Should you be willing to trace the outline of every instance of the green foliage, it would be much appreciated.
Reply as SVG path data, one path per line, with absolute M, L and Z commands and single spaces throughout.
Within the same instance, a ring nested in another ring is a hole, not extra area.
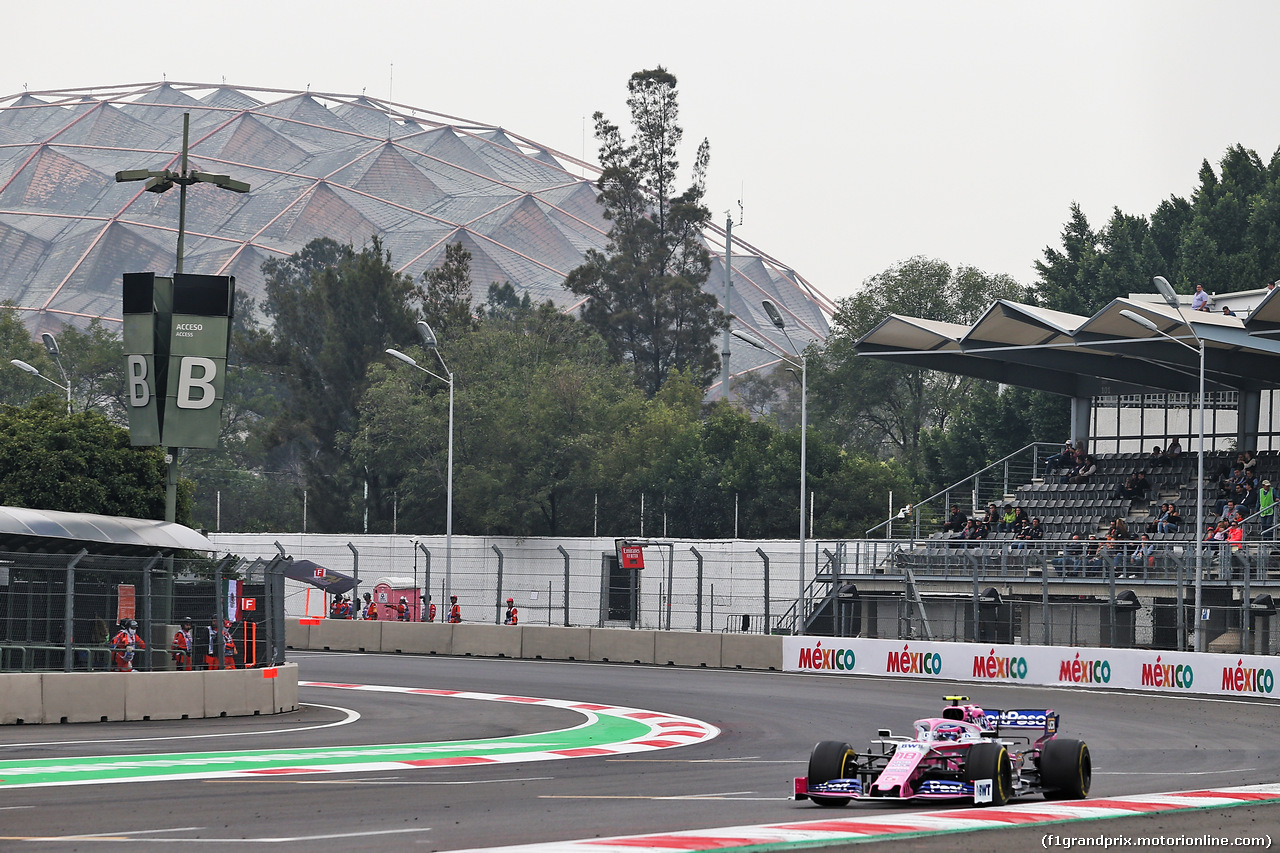
M 941 261 L 916 256 L 868 279 L 860 292 L 839 302 L 825 350 L 812 354 L 809 363 L 810 408 L 819 424 L 841 447 L 874 456 L 893 456 L 913 471 L 921 464 L 921 445 L 927 429 L 946 429 L 950 418 L 960 411 L 978 380 L 855 355 L 854 343 L 892 313 L 958 324 L 974 323 L 996 298 L 1028 302 L 1028 291 L 1007 275 L 989 275 L 971 267 L 953 268 Z
M 129 433 L 96 411 L 67 414 L 64 399 L 44 396 L 25 407 L 0 406 L 0 504 L 41 509 L 158 519 L 164 518 L 166 467 L 162 449 L 154 447 L 138 448 L 130 446 Z M 180 487 L 177 506 L 178 523 L 190 522 L 190 489 Z
M 460 242 L 446 245 L 444 259 L 438 267 L 424 273 L 424 292 L 422 315 L 436 334 L 442 339 L 454 338 L 474 328 L 475 322 L 472 312 L 471 295 L 470 254 Z
M 728 324 L 714 297 L 701 289 L 710 271 L 710 257 L 699 236 L 711 215 L 702 202 L 710 148 L 705 139 L 697 149 L 691 186 L 676 195 L 677 153 L 683 134 L 678 120 L 677 79 L 663 68 L 633 73 L 628 84 L 628 102 L 636 135 L 629 141 L 598 111 L 594 116 L 602 170 L 598 185 L 605 218 L 612 223 L 605 253 L 590 249 L 583 264 L 569 273 L 565 287 L 585 298 L 581 318 L 603 338 L 613 359 L 632 368 L 639 386 L 652 397 L 673 370 L 688 371 L 703 388 L 720 368 L 713 335 Z
M 368 366 L 385 358 L 383 351 L 416 339 L 417 307 L 425 297 L 422 289 L 392 267 L 390 255 L 376 238 L 360 252 L 327 239 L 314 240 L 291 258 L 264 263 L 267 296 L 263 311 L 274 321 L 270 330 L 245 343 L 245 359 L 265 373 L 277 375 L 282 383 L 281 405 L 272 418 L 264 446 L 278 455 L 283 463 L 297 464 L 304 476 L 309 496 L 309 529 L 322 532 L 353 530 L 365 483 L 369 487 L 371 517 L 390 519 L 393 498 L 383 490 L 380 472 L 354 465 L 339 444 L 339 436 L 352 430 L 359 420 L 357 405 L 366 388 Z
M 1227 149 L 1220 162 L 1220 175 L 1206 160 L 1200 167 L 1197 186 L 1188 200 L 1174 196 L 1162 202 L 1149 217 L 1127 215 L 1116 210 L 1104 228 L 1095 231 L 1075 203 L 1061 237 L 1061 248 L 1047 247 L 1037 266 L 1039 295 L 1044 306 L 1089 317 L 1114 298 L 1151 290 L 1150 277 L 1162 274 L 1181 291 L 1189 294 L 1200 283 L 1210 294 L 1255 289 L 1280 276 L 1280 150 L 1266 165 L 1255 152 L 1236 144 Z

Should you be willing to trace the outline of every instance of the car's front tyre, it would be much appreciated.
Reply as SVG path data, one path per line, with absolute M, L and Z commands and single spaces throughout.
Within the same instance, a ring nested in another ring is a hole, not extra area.
M 1004 806 L 1011 797 L 1012 785 L 1012 765 L 1006 746 L 992 742 L 983 742 L 974 745 L 968 752 L 963 773 L 963 780 L 972 783 L 991 780 L 991 797 L 989 805 Z
M 848 778 L 848 774 L 854 767 L 854 753 L 848 742 L 828 741 L 820 741 L 812 750 L 808 768 L 808 782 L 810 786 L 818 785 L 836 779 Z M 842 806 L 847 804 L 851 798 L 811 797 L 814 802 L 822 806 Z

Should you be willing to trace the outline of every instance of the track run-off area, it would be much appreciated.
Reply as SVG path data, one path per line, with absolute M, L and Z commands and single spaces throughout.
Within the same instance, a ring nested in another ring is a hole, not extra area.
M 0 849 L 92 850 L 104 845 L 192 843 L 217 850 L 269 843 L 280 849 L 445 850 L 512 848 L 577 851 L 827 848 L 945 850 L 971 844 L 996 851 L 1085 845 L 1081 838 L 1113 838 L 1112 847 L 1143 845 L 1160 836 L 1187 839 L 1181 849 L 1216 849 L 1222 838 L 1280 842 L 1279 706 L 1272 702 L 917 681 L 907 683 L 875 678 L 586 663 L 297 652 L 304 706 L 296 713 L 267 717 L 158 722 L 4 727 L 0 735 Z M 962 692 L 991 707 L 1047 707 L 1060 712 L 1064 731 L 1089 742 L 1094 764 L 1094 788 L 1088 800 L 1061 803 L 1028 796 L 998 809 L 943 805 L 888 806 L 864 802 L 831 810 L 789 800 L 790 777 L 803 774 L 813 742 L 834 737 L 859 745 L 883 727 L 905 732 L 914 718 L 937 715 L 944 694 Z

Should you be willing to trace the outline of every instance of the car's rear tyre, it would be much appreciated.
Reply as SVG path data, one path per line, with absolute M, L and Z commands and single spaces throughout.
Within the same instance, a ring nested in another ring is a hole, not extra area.
M 1045 743 L 1040 756 L 1041 783 L 1048 789 L 1045 793 L 1046 799 L 1082 799 L 1088 796 L 1091 785 L 1091 759 L 1087 744 L 1080 740 L 1055 738 Z
M 982 742 L 971 747 L 966 758 L 963 775 L 964 781 L 975 783 L 986 780 L 991 780 L 991 799 L 988 805 L 1001 806 L 1006 804 L 1011 796 L 1012 784 L 1012 764 L 1006 748 L 1002 744 L 990 742 Z
M 812 750 L 808 768 L 808 781 L 811 786 L 837 779 L 847 778 L 847 772 L 852 768 L 854 752 L 848 742 L 828 741 L 821 741 Z M 831 807 L 847 805 L 851 798 L 823 798 L 810 798 L 819 805 Z

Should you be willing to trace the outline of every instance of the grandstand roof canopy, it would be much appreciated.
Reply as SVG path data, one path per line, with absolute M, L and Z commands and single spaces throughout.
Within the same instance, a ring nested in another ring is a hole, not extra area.
M 74 553 L 86 547 L 95 555 L 147 555 L 159 552 L 171 553 L 182 550 L 212 552 L 218 550 L 204 535 L 185 526 L 170 522 L 84 513 L 77 513 L 4 506 L 0 508 L 0 551 L 43 553 Z
M 239 289 L 263 304 L 263 261 L 289 256 L 319 236 L 360 247 L 377 234 L 399 269 L 416 277 L 441 263 L 446 245 L 460 241 L 472 256 L 473 302 L 484 304 L 490 282 L 509 281 L 518 291 L 572 310 L 577 299 L 562 283 L 589 249 L 605 250 L 607 225 L 596 200 L 596 167 L 506 129 L 369 96 L 176 82 L 172 81 L 0 95 L 0 298 L 15 302 L 34 331 L 55 331 L 65 322 L 120 321 L 122 272 L 149 271 L 166 274 L 174 268 L 179 193 L 146 193 L 141 183 L 115 183 L 115 171 L 138 169 L 178 169 L 184 113 L 190 113 L 190 170 L 228 175 L 253 187 L 245 196 L 198 184 L 188 191 L 185 272 L 236 276 Z M 787 318 L 790 332 L 800 345 L 826 337 L 834 305 L 791 268 L 735 236 L 732 249 L 734 294 L 727 312 L 783 353 L 790 350 L 761 308 L 761 299 L 772 300 Z M 714 224 L 702 234 L 714 260 L 706 289 L 723 300 L 725 231 Z M 744 347 L 734 356 L 734 370 L 766 363 L 768 355 Z
M 1260 301 L 1247 318 L 1175 308 L 1158 299 L 1117 298 L 1090 318 L 1002 300 L 996 301 L 972 327 L 891 314 L 856 343 L 858 354 L 1080 398 L 1159 391 L 1197 393 L 1199 378 L 1198 338 L 1204 342 L 1206 391 L 1252 391 L 1280 387 L 1280 305 L 1273 291 L 1260 291 Z M 1120 312 L 1129 311 L 1153 322 L 1160 331 L 1150 331 Z

